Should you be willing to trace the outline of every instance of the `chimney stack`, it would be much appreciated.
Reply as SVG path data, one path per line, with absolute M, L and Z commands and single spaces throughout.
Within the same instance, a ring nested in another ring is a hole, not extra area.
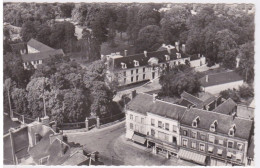
M 206 75 L 206 82 L 208 82 L 208 75 Z
M 171 54 L 171 50 L 169 46 L 167 46 L 167 50 L 169 54 Z
M 162 46 L 163 47 L 165 48 L 166 46 L 167 45 L 163 43 Z
M 182 50 L 184 54 L 185 52 L 185 44 L 182 44 Z
M 240 58 L 236 58 L 236 68 L 240 67 L 239 66 L 240 60 Z
M 157 102 L 156 101 L 157 94 L 154 93 L 153 96 L 153 103 Z
M 144 51 L 144 54 L 146 58 L 147 56 L 147 51 Z
M 200 54 L 198 54 L 198 58 L 200 58 Z
M 124 50 L 124 56 L 127 56 L 127 50 Z
M 175 42 L 175 47 L 178 52 L 179 52 L 179 42 Z

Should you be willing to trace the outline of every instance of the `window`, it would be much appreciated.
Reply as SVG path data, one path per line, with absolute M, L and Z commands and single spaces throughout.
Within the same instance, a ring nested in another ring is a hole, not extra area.
M 133 77 L 131 77 L 131 82 L 133 82 Z
M 123 72 L 124 76 L 126 76 L 126 71 Z
M 139 132 L 139 128 L 138 125 L 135 125 L 135 129 L 138 133 Z
M 153 129 L 151 129 L 151 136 L 154 137 L 155 135 L 155 130 Z
M 208 151 L 209 153 L 213 153 L 213 151 L 214 147 L 212 146 L 208 146 Z
M 169 130 L 169 123 L 165 123 L 165 130 Z
M 239 143 L 237 143 L 237 146 L 238 150 L 242 150 L 243 148 L 243 144 Z
M 224 144 L 224 141 L 221 139 L 219 139 L 218 142 L 221 146 L 222 145 Z
M 144 124 L 144 118 L 141 118 L 141 123 Z
M 131 75 L 133 75 L 133 70 L 131 70 Z
M 212 143 L 214 143 L 215 139 L 215 137 L 210 135 L 209 134 L 209 138 L 208 141 Z
M 130 120 L 133 120 L 133 116 L 134 115 L 130 114 Z
M 138 69 L 136 69 L 136 75 L 138 73 Z
M 232 158 L 233 153 L 228 151 L 227 154 L 227 158 Z
M 198 123 L 200 119 L 199 116 L 195 118 L 192 122 L 192 127 L 195 127 L 196 128 Z
M 162 122 L 160 121 L 158 121 L 158 127 L 160 128 L 164 127 L 162 125 Z
M 205 151 L 205 144 L 200 143 L 199 147 L 200 151 Z
M 242 161 L 242 154 L 241 153 L 237 153 L 236 156 L 236 160 L 241 161 Z
M 177 132 L 177 126 L 173 125 L 173 132 Z
M 137 74 L 136 79 L 137 82 L 139 77 L 139 76 Z
M 196 147 L 196 142 L 192 142 L 191 147 L 195 149 Z
M 218 149 L 217 152 L 218 155 L 221 156 L 222 156 L 223 153 L 223 149 Z
M 187 130 L 183 130 L 183 135 L 186 136 L 187 136 L 188 132 L 187 134 Z
M 133 123 L 130 123 L 130 129 L 133 130 Z
M 154 126 L 155 124 L 155 120 L 153 119 L 151 119 L 151 125 Z
M 200 139 L 205 141 L 205 135 L 204 134 L 200 134 Z
M 143 69 L 143 72 L 145 72 L 145 66 Z
M 233 142 L 232 141 L 228 141 L 228 148 L 233 148 Z
M 188 141 L 187 139 L 183 139 L 182 144 L 184 147 L 187 147 Z
M 196 138 L 197 137 L 197 133 L 195 132 L 191 132 L 191 136 L 192 138 Z
M 145 79 L 145 74 L 143 74 L 143 79 Z
M 138 122 L 138 116 L 135 116 L 135 121 Z

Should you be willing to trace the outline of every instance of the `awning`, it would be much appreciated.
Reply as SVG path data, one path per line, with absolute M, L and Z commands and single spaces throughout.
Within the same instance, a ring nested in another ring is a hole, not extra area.
M 201 164 L 205 165 L 206 156 L 196 153 L 189 151 L 183 150 L 185 149 L 180 149 L 178 154 L 180 158 L 182 158 L 186 160 L 190 160 L 195 162 Z
M 218 149 L 217 152 L 218 155 L 222 155 L 223 150 L 222 149 Z
M 136 134 L 134 134 L 132 138 L 132 140 L 139 143 L 144 144 L 146 140 L 145 138 Z
M 133 135 L 134 135 L 134 131 L 126 131 L 126 138 L 131 139 L 132 139 Z

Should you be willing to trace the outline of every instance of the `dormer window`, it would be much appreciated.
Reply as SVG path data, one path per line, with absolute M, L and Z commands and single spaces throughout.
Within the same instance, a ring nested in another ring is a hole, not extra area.
M 181 53 L 176 53 L 177 57 L 177 59 L 180 59 L 181 57 Z
M 215 120 L 210 126 L 210 130 L 211 132 L 215 132 L 218 122 L 217 124 L 217 120 Z
M 198 123 L 200 119 L 199 116 L 195 118 L 192 123 L 192 127 L 198 128 L 197 127 Z
M 234 136 L 236 127 L 234 124 L 229 130 L 228 136 L 229 135 L 230 136 Z
M 169 55 L 165 55 L 166 61 L 169 61 L 170 60 L 170 56 Z
M 137 66 L 139 66 L 139 61 L 135 60 L 134 59 L 134 64 L 135 68 Z
M 126 69 L 127 67 L 125 63 L 121 63 L 122 69 Z

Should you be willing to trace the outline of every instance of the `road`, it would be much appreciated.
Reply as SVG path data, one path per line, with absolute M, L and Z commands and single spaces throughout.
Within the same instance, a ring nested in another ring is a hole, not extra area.
M 68 141 L 71 142 L 79 143 L 85 147 L 88 152 L 98 151 L 100 155 L 101 161 L 106 165 L 148 165 L 146 166 L 155 165 L 183 165 L 183 163 L 178 162 L 177 158 L 170 159 L 166 159 L 165 157 L 152 154 L 150 149 L 147 148 L 134 143 L 131 141 L 127 141 L 125 137 L 125 122 L 122 122 L 115 125 L 105 128 L 98 130 L 92 130 L 86 133 L 68 134 Z

